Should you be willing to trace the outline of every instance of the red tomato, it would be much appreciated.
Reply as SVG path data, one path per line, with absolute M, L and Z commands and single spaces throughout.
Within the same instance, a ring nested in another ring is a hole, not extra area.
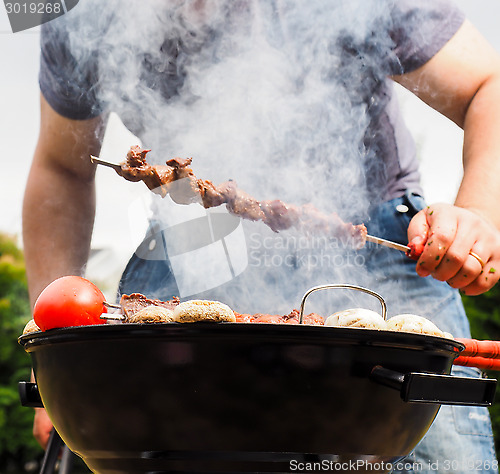
M 50 283 L 42 292 L 36 301 L 33 312 L 33 318 L 42 331 L 54 328 L 99 324 L 104 324 L 105 320 L 100 319 L 101 314 L 106 312 L 106 307 L 104 306 L 105 298 L 100 289 L 88 280 L 77 276 L 64 276 Z

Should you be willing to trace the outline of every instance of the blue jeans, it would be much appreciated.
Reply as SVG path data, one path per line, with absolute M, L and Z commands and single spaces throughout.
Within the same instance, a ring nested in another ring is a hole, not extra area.
M 306 288 L 323 283 L 357 283 L 371 288 L 383 296 L 387 304 L 389 317 L 401 313 L 415 313 L 431 319 L 441 329 L 458 337 L 470 337 L 470 329 L 458 291 L 430 277 L 422 278 L 415 273 L 415 263 L 400 252 L 371 244 L 355 253 L 341 249 L 343 253 L 334 253 L 338 250 L 327 248 L 329 260 L 305 260 L 298 241 L 292 241 L 293 249 L 284 249 L 283 241 L 266 239 L 277 238 L 270 235 L 260 242 L 275 244 L 273 257 L 268 262 L 281 262 L 283 268 L 269 268 L 263 258 L 264 252 L 248 260 L 247 269 L 226 283 L 199 294 L 191 295 L 190 298 L 221 299 L 239 312 L 273 312 L 286 314 L 300 301 L 292 283 L 297 281 Z M 491 425 L 487 408 L 474 407 L 442 406 L 429 432 L 409 457 L 397 465 L 395 472 L 403 473 L 464 472 L 479 471 L 491 473 L 497 472 Z M 131 259 L 123 275 L 119 289 L 120 293 L 140 292 L 152 297 L 167 299 L 180 294 L 172 266 L 168 258 L 161 232 L 152 232 Z M 426 205 L 420 196 L 408 193 L 401 197 L 379 205 L 372 211 L 366 224 L 370 234 L 402 243 L 407 243 L 407 228 L 412 217 Z M 340 255 L 350 272 L 339 271 L 335 266 L 313 265 L 314 262 L 337 262 Z M 473 368 L 457 367 L 453 372 L 462 376 L 479 377 L 481 372 Z M 270 246 L 256 243 L 251 234 L 247 234 L 249 255 L 258 247 L 260 252 Z M 274 293 L 279 293 L 270 310 L 268 297 L 258 298 L 265 288 L 272 288 Z M 251 223 L 258 226 L 263 227 L 262 223 Z
M 397 466 L 395 473 L 468 473 L 476 471 L 494 473 L 498 472 L 490 420 L 487 407 L 442 406 L 429 431 L 411 455 Z M 470 331 L 459 293 L 446 284 L 429 277 L 424 278 L 418 277 L 414 270 L 415 262 L 389 249 L 374 249 L 378 258 L 368 259 L 369 264 L 377 265 L 373 270 L 379 273 L 377 291 L 383 295 L 392 313 L 413 312 L 433 320 L 439 328 L 452 334 L 456 337 L 470 337 Z M 412 216 L 425 207 L 425 201 L 420 197 L 410 194 L 383 204 L 376 210 L 367 226 L 370 234 L 403 243 L 407 242 L 406 230 Z M 456 366 L 452 373 L 459 376 L 480 377 L 480 371 L 474 368 Z M 399 295 L 384 291 L 384 287 L 390 287 L 389 280 L 398 281 L 400 289 Z M 407 209 L 407 213 L 398 211 Z

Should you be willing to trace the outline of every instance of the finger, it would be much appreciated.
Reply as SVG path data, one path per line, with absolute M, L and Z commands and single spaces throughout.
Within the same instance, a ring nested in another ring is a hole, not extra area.
M 484 268 L 485 265 L 489 259 L 489 258 L 485 260 L 480 257 L 479 254 L 471 250 L 469 253 L 469 255 L 476 259 L 482 268 Z
M 416 272 L 421 276 L 427 276 L 434 272 L 440 263 L 456 236 L 458 224 L 456 215 L 449 213 L 447 208 L 437 206 L 434 208 L 429 206 L 425 211 L 425 216 L 429 229 L 426 244 L 417 264 Z
M 427 237 L 429 229 L 429 225 L 427 219 L 426 210 L 421 210 L 412 218 L 409 224 L 407 232 L 408 238 L 408 243 L 416 243 L 419 245 L 427 240 Z
M 466 287 L 475 281 L 479 275 L 483 272 L 483 266 L 481 262 L 471 254 L 468 254 L 460 268 L 454 276 L 446 280 L 449 285 L 454 288 L 461 289 Z
M 42 448 L 46 449 L 50 435 L 53 425 L 45 409 L 43 408 L 35 408 L 35 414 L 33 428 L 33 434 L 35 438 L 42 447 Z
M 485 264 L 480 262 L 469 253 L 476 243 L 476 230 L 470 225 L 469 221 L 457 220 L 457 229 L 454 238 L 445 252 L 432 274 L 433 277 L 441 281 L 447 281 L 453 288 L 457 283 L 461 288 L 465 284 L 471 283 L 479 274 Z
M 50 432 L 41 431 L 34 427 L 33 431 L 33 435 L 35 439 L 41 447 L 45 450 L 47 447 L 50 434 Z
M 47 431 L 36 431 L 34 428 L 33 433 L 34 437 L 41 447 L 46 451 L 49 440 L 50 435 L 50 431 L 46 432 Z
M 500 278 L 500 261 L 496 261 L 492 260 L 487 263 L 477 278 L 473 282 L 466 286 L 460 290 L 466 295 L 471 295 L 469 296 L 478 295 L 484 293 L 489 290 L 497 283 Z

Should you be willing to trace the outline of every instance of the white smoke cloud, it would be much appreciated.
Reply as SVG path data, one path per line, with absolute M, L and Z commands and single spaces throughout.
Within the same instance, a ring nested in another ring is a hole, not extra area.
M 378 39 L 376 26 L 387 21 L 386 2 L 296 0 L 272 2 L 211 0 L 177 1 L 152 0 L 140 2 L 131 0 L 110 2 L 103 9 L 102 2 L 87 0 L 80 8 L 67 14 L 71 50 L 79 62 L 98 48 L 98 95 L 151 150 L 151 162 L 162 163 L 174 156 L 193 157 L 192 168 L 197 176 L 218 183 L 234 178 L 239 187 L 259 199 L 279 199 L 297 205 L 312 203 L 324 213 L 337 212 L 348 219 L 366 214 L 372 198 L 366 185 L 366 162 L 374 158 L 364 144 L 369 122 L 363 94 L 365 78 L 356 75 L 339 45 L 346 41 L 363 44 L 370 36 L 370 43 L 384 50 L 378 56 L 390 53 L 391 40 L 383 28 Z M 296 305 L 298 297 L 312 284 L 350 280 L 369 281 L 366 271 L 353 259 L 308 259 L 298 255 L 296 248 L 272 248 L 267 250 L 285 258 L 293 254 L 300 268 L 276 273 L 276 266 L 263 264 L 262 254 L 254 256 L 259 263 L 253 271 L 254 277 L 236 297 L 255 309 L 255 294 L 263 295 L 258 310 L 271 311 Z M 172 202 L 154 197 L 154 217 L 168 228 Z M 247 243 L 257 235 L 261 242 L 273 233 L 261 223 L 246 223 Z M 376 82 L 386 74 L 374 64 L 366 64 Z M 350 37 L 346 38 L 344 25 L 354 23 Z M 272 285 L 288 288 L 276 295 Z M 87 21 L 90 14 L 96 21 Z

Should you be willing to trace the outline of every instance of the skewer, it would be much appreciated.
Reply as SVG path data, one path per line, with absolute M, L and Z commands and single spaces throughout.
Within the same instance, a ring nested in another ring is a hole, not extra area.
M 107 161 L 101 159 L 90 154 L 90 158 L 91 162 L 112 168 L 116 171 L 121 171 L 121 165 Z
M 100 317 L 100 319 L 110 320 L 123 321 L 126 319 L 126 316 L 120 313 L 103 313 Z M 109 308 L 120 310 L 122 309 L 120 305 L 104 302 L 103 305 Z
M 116 314 L 107 313 L 103 313 L 100 317 L 100 319 L 118 321 L 123 321 L 127 318 L 126 317 L 125 315 L 116 313 Z
M 116 309 L 121 309 L 121 306 L 117 304 L 107 303 L 109 302 L 105 302 L 103 303 L 106 307 Z
M 410 250 L 409 246 L 404 245 L 384 239 L 376 237 L 370 235 L 366 235 L 366 241 L 368 241 L 374 243 L 404 252 L 404 253 L 408 253 Z

